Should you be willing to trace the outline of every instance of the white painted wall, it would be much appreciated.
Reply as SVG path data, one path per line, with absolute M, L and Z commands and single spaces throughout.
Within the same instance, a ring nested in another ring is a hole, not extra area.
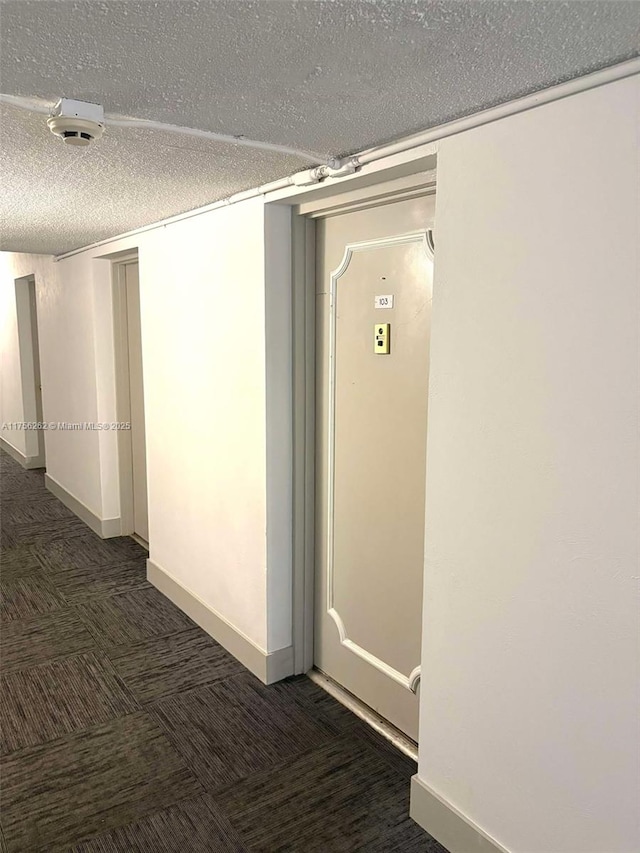
M 291 233 L 292 213 L 290 207 L 285 205 L 272 205 L 265 208 L 265 297 L 266 461 L 267 562 L 269 569 L 267 576 L 268 649 L 284 648 L 292 643 L 292 582 L 293 550 L 292 503 L 293 499 L 292 334 L 292 256 Z
M 426 784 L 514 853 L 631 853 L 640 849 L 638 733 L 639 688 L 638 599 L 638 363 L 639 223 L 637 110 L 640 83 L 637 76 L 467 132 L 440 143 L 438 165 L 437 236 L 428 462 L 426 562 L 419 775 Z
M 42 287 L 43 297 L 40 315 L 42 368 L 46 372 L 44 385 L 50 393 L 42 398 L 45 420 L 51 422 L 84 423 L 98 423 L 97 376 L 102 367 L 96 360 L 96 332 L 101 322 L 108 325 L 110 318 L 97 316 L 94 309 L 91 261 L 85 254 L 56 264 L 56 275 L 52 287 Z M 103 509 L 100 469 L 100 432 L 88 430 L 77 431 L 60 430 L 46 433 L 47 473 L 72 495 L 100 518 L 107 518 Z
M 151 559 L 262 649 L 267 651 L 266 472 L 264 242 L 264 208 L 260 198 L 181 222 L 147 234 L 139 241 L 147 451 Z

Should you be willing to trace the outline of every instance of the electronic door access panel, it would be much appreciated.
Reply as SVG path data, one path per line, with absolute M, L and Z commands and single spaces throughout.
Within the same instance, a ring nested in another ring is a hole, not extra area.
M 374 350 L 375 354 L 390 354 L 390 323 L 382 324 L 375 324 L 374 331 Z

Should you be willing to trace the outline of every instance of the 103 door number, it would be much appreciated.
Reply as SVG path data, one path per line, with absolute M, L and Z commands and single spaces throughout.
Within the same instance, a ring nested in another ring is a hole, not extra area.
M 394 295 L 379 295 L 375 296 L 374 305 L 375 308 L 388 309 L 393 308 L 394 299 Z

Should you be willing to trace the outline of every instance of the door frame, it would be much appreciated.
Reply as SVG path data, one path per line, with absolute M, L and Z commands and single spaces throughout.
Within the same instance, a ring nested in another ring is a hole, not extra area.
M 292 503 L 293 566 L 292 639 L 295 674 L 307 673 L 314 667 L 315 583 L 315 538 L 316 518 L 315 483 L 316 439 L 315 435 L 316 401 L 316 314 L 315 309 L 316 259 L 315 219 L 380 206 L 418 196 L 436 194 L 436 169 L 431 170 L 376 183 L 355 190 L 348 186 L 336 187 L 333 193 L 322 192 L 306 201 L 304 196 L 293 206 L 292 231 L 292 423 L 293 464 Z
M 292 220 L 292 252 L 293 258 L 292 281 L 292 444 L 293 454 L 292 477 L 293 574 L 292 581 L 293 604 L 292 621 L 292 639 L 295 675 L 305 673 L 313 668 L 314 657 L 315 521 L 315 458 L 316 454 L 315 421 L 316 406 L 315 357 L 315 278 L 316 234 L 315 221 L 295 208 Z
M 131 394 L 129 366 L 128 319 L 126 291 L 125 266 L 133 262 L 139 262 L 138 249 L 123 254 L 112 260 L 112 291 L 116 400 L 116 419 L 118 423 L 131 423 Z M 134 494 L 132 437 L 131 430 L 118 429 L 117 434 L 118 466 L 120 504 L 121 535 L 134 535 Z

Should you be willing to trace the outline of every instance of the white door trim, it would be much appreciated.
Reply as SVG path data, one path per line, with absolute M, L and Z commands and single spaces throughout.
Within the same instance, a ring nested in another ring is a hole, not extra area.
M 297 215 L 292 217 L 292 251 L 293 255 L 292 276 L 292 385 L 293 493 L 292 509 L 293 517 L 292 638 L 295 674 L 305 673 L 312 669 L 314 661 L 315 510 L 315 223 L 307 216 Z

